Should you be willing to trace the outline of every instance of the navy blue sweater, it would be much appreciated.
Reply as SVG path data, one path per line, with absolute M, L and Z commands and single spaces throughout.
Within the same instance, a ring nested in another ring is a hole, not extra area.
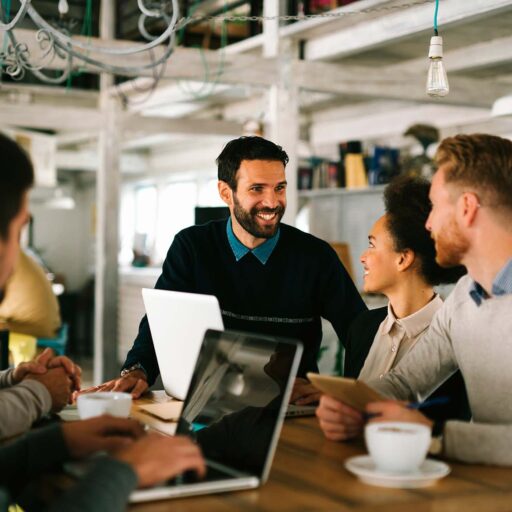
M 322 336 L 320 316 L 331 322 L 339 338 L 344 342 L 349 324 L 355 316 L 366 308 L 351 279 L 333 249 L 325 242 L 288 225 L 282 224 L 280 238 L 265 266 L 250 252 L 237 262 L 227 239 L 225 219 L 185 229 L 177 234 L 169 250 L 159 278 L 155 287 L 161 289 L 215 295 L 219 301 L 225 328 L 236 330 L 295 338 L 303 341 L 304 351 L 298 375 L 317 370 L 316 360 Z M 151 385 L 158 375 L 159 371 L 147 319 L 144 315 L 139 327 L 139 332 L 123 366 L 125 368 L 137 363 L 143 364 L 148 376 L 148 381 Z

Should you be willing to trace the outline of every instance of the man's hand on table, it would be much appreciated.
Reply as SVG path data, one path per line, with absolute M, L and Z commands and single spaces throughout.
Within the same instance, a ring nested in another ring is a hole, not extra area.
M 200 450 L 189 438 L 179 436 L 171 437 L 153 433 L 146 436 L 115 454 L 115 458 L 130 465 L 138 476 L 138 487 L 147 487 L 176 476 L 184 471 L 193 470 L 197 472 L 199 476 L 204 476 L 206 469 L 205 463 Z
M 133 370 L 125 375 L 116 379 L 114 379 L 103 384 L 86 389 L 81 392 L 86 393 L 105 391 L 116 391 L 131 392 L 133 398 L 135 399 L 139 398 L 143 393 L 147 391 L 149 387 L 146 374 L 141 370 Z
M 294 383 L 290 400 L 290 403 L 298 405 L 305 405 L 318 403 L 321 396 L 321 392 L 312 385 L 307 379 L 301 378 L 296 378 Z
M 129 446 L 136 440 L 144 435 L 144 428 L 137 420 L 120 418 L 105 415 L 81 421 L 65 422 L 61 425 L 65 441 L 71 456 L 77 459 L 85 457 L 99 451 L 113 452 Z
M 389 421 L 420 423 L 432 428 L 433 422 L 417 410 L 408 408 L 406 402 L 396 401 L 391 400 L 385 401 L 375 402 L 368 404 L 365 411 L 365 415 L 349 406 L 327 395 L 322 395 L 316 414 L 319 420 L 320 426 L 326 437 L 331 440 L 338 441 L 348 440 L 362 433 L 366 419 L 371 423 Z

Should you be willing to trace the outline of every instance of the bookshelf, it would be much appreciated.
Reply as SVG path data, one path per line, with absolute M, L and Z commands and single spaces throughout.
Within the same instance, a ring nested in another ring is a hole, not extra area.
M 384 213 L 383 192 L 386 185 L 379 185 L 362 188 L 351 189 L 341 188 L 324 188 L 298 191 L 299 198 L 301 207 L 306 207 L 309 212 L 309 233 L 329 242 L 343 242 L 348 244 L 354 272 L 356 286 L 361 290 L 363 283 L 363 271 L 360 261 L 360 255 L 366 248 L 368 244 L 368 234 L 375 221 Z
M 362 188 L 354 188 L 350 189 L 344 188 L 322 188 L 307 190 L 298 190 L 298 198 L 318 198 L 334 196 L 360 195 L 371 194 L 376 194 L 381 195 L 386 185 L 376 185 Z

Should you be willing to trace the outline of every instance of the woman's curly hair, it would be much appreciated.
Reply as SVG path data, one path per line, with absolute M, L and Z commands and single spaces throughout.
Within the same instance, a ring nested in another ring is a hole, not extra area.
M 453 283 L 466 273 L 465 267 L 461 266 L 446 268 L 440 267 L 435 260 L 435 244 L 425 226 L 431 207 L 429 196 L 430 182 L 420 177 L 402 175 L 394 179 L 386 188 L 384 192 L 384 198 L 388 229 L 393 240 L 395 250 L 399 252 L 407 249 L 412 250 L 419 261 L 418 270 L 425 280 L 432 286 L 444 283 Z

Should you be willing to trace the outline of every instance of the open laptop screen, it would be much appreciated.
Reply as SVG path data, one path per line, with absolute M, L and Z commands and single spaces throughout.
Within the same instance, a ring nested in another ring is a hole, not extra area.
M 176 433 L 193 435 L 202 448 L 204 456 L 209 460 L 243 473 L 257 476 L 264 481 L 267 477 L 284 414 L 302 350 L 300 343 L 281 339 L 230 331 L 207 330 L 204 339 Z

